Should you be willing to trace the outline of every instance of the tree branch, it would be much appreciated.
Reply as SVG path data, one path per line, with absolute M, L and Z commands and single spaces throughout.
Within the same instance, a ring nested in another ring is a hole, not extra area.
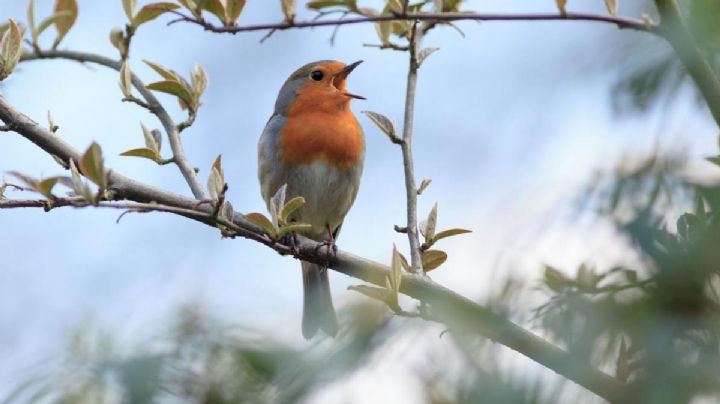
M 583 362 L 579 362 L 569 353 L 504 318 L 460 295 L 423 277 L 411 274 L 403 274 L 400 291 L 431 306 L 435 315 L 452 329 L 480 334 L 508 347 L 549 368 L 612 402 L 626 395 L 627 389 L 625 384 Z M 301 260 L 325 265 L 330 262 L 329 267 L 350 276 L 384 287 L 391 270 L 386 266 L 339 250 L 334 254 L 328 255 L 328 249 L 318 248 L 315 241 L 298 235 L 296 249 L 274 241 L 239 214 L 235 214 L 231 221 L 214 215 L 212 207 L 205 204 L 198 204 L 197 200 L 167 191 L 133 180 L 114 171 L 108 171 L 109 186 L 116 198 L 125 198 L 138 204 L 102 202 L 98 206 L 125 209 L 165 211 L 187 217 L 214 227 L 221 225 L 230 230 L 225 235 L 244 237 L 266 245 L 283 255 L 291 255 Z M 60 138 L 15 109 L 4 97 L 0 96 L 0 120 L 12 126 L 14 131 L 29 140 L 48 153 L 67 161 L 71 159 L 79 160 L 80 153 Z M 45 208 L 43 202 L 24 204 Z M 9 206 L 13 202 L 2 202 Z
M 488 14 L 457 12 L 435 13 L 411 13 L 399 15 L 383 15 L 379 16 L 329 20 L 318 20 L 298 22 L 286 22 L 274 24 L 261 24 L 241 26 L 217 26 L 207 21 L 194 18 L 173 10 L 172 13 L 180 17 L 168 23 L 168 26 L 178 22 L 188 22 L 202 26 L 205 30 L 220 33 L 232 33 L 271 30 L 283 30 L 327 26 L 336 26 L 374 22 L 393 21 L 429 21 L 440 22 L 463 21 L 467 20 L 472 21 L 588 21 L 608 23 L 613 24 L 622 29 L 628 29 L 645 32 L 654 32 L 655 27 L 642 20 L 633 18 L 587 13 L 545 14 Z
M 676 53 L 695 82 L 716 122 L 720 127 L 720 79 L 710 63 L 706 55 L 696 41 L 676 1 L 672 0 L 654 0 L 662 19 L 657 32 L 670 43 Z
M 413 120 L 418 67 L 417 50 L 422 35 L 417 28 L 417 21 L 412 26 L 409 42 L 409 63 L 405 103 L 403 134 L 401 145 L 405 178 L 407 210 L 407 235 L 409 240 L 412 270 L 417 274 L 424 275 L 419 242 L 417 212 L 417 188 L 415 184 L 412 148 Z
M 166 132 L 173 155 L 172 160 L 178 167 L 196 199 L 203 200 L 210 198 L 187 157 L 181 142 L 179 134 L 179 128 L 159 101 L 154 95 L 136 75 L 132 73 L 132 84 L 145 100 L 147 104 L 146 108 L 158 118 Z M 62 59 L 95 63 L 119 71 L 122 65 L 122 61 L 118 61 L 99 55 L 72 51 L 49 50 L 22 55 L 20 62 L 47 59 Z

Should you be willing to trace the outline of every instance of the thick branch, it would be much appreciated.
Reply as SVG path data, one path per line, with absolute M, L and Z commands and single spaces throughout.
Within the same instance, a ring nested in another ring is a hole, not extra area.
M 423 277 L 404 273 L 400 292 L 429 304 L 436 315 L 453 329 L 477 333 L 509 347 L 585 387 L 589 390 L 610 401 L 623 397 L 626 391 L 626 386 L 612 377 L 575 359 L 571 354 L 483 307 Z M 257 227 L 250 223 L 237 213 L 231 222 L 212 215 L 212 207 L 207 204 L 198 204 L 197 200 L 166 191 L 131 179 L 111 170 L 108 174 L 111 189 L 115 195 L 137 202 L 143 205 L 123 205 L 119 208 L 142 210 L 160 210 L 175 213 L 212 226 L 222 225 L 230 229 L 230 235 L 244 237 L 269 246 L 280 254 L 293 255 L 299 259 L 324 265 L 330 261 L 329 267 L 353 277 L 381 286 L 385 285 L 390 272 L 387 266 L 341 251 L 328 257 L 327 249 L 318 249 L 315 241 L 298 236 L 297 251 L 270 239 Z M 12 107 L 5 98 L 0 96 L 0 120 L 9 125 L 19 134 L 31 141 L 48 153 L 64 160 L 79 159 L 80 153 L 67 144 L 63 140 Z
M 669 42 L 695 82 L 716 122 L 720 127 L 720 79 L 710 63 L 706 53 L 702 50 L 696 41 L 685 19 L 680 10 L 676 0 L 654 0 L 662 19 L 658 31 Z
M 405 103 L 403 134 L 401 146 L 402 150 L 405 180 L 407 209 L 407 234 L 410 246 L 411 266 L 414 272 L 421 275 L 424 273 L 420 251 L 417 214 L 417 188 L 415 183 L 412 144 L 414 109 L 418 64 L 417 54 L 418 44 L 421 39 L 417 27 L 417 23 L 414 22 L 409 42 L 409 64 Z
M 147 102 L 149 110 L 158 118 L 166 132 L 173 155 L 172 160 L 178 167 L 196 199 L 205 200 L 209 198 L 205 189 L 188 159 L 181 142 L 177 126 L 159 101 L 154 95 L 136 75 L 132 73 L 132 84 Z M 20 61 L 28 61 L 46 59 L 64 59 L 98 64 L 119 71 L 122 66 L 122 62 L 94 54 L 70 51 L 49 50 L 24 55 Z
M 478 21 L 590 21 L 614 24 L 619 28 L 648 32 L 652 32 L 654 27 L 639 19 L 607 15 L 584 13 L 546 14 L 483 14 L 466 12 L 449 13 L 410 13 L 402 15 L 388 15 L 330 20 L 319 20 L 300 22 L 288 22 L 273 24 L 261 24 L 241 26 L 217 26 L 204 20 L 199 20 L 174 11 L 180 17 L 168 24 L 184 21 L 200 25 L 206 30 L 219 33 L 234 33 L 251 31 L 280 30 L 327 26 L 333 26 L 388 21 L 423 21 L 446 22 L 467 20 Z

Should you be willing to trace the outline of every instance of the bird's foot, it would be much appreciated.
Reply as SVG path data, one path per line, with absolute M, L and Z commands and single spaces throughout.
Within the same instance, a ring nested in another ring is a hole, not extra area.
M 324 247 L 327 248 L 327 252 L 329 259 L 334 259 L 337 253 L 338 249 L 337 244 L 336 246 L 335 240 L 323 240 L 325 241 L 318 242 L 316 246 L 315 247 L 315 253 L 319 253 L 320 249 Z
M 322 247 L 327 248 L 327 266 L 334 260 L 337 254 L 338 248 L 336 244 L 335 239 L 328 225 L 327 229 L 328 233 L 328 238 L 318 243 L 315 247 L 315 252 L 318 253 Z
M 283 236 L 280 240 L 281 243 L 291 249 L 292 255 L 298 255 L 299 253 L 297 234 L 294 232 L 289 232 Z

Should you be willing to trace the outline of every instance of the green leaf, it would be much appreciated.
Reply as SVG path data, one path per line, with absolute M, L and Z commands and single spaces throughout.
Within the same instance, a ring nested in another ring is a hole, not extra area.
M 83 181 L 81 177 L 77 167 L 75 164 L 74 160 L 71 159 L 69 164 L 72 176 L 70 184 L 76 195 L 81 196 L 87 203 L 98 204 L 95 196 L 85 181 Z
M 364 295 L 370 298 L 382 301 L 387 303 L 389 294 L 387 289 L 376 287 L 364 285 L 354 285 L 348 287 L 348 290 L 354 291 Z
M 218 200 L 222 194 L 224 189 L 225 185 L 224 173 L 221 165 L 222 163 L 222 156 L 218 155 L 215 160 L 212 166 L 210 174 L 207 181 L 207 187 L 211 197 L 214 200 Z
M 438 205 L 436 202 L 433 207 L 429 213 L 427 219 L 423 234 L 425 238 L 426 242 L 432 241 L 435 236 L 436 227 L 437 223 L 437 217 Z
M 303 205 L 306 203 L 305 199 L 300 196 L 293 198 L 285 204 L 280 213 L 279 218 L 283 223 L 287 223 L 290 215 Z
M 22 51 L 21 45 L 22 37 L 22 32 L 18 24 L 12 19 L 8 19 L 8 28 L 4 33 L 0 41 L 0 82 L 6 78 L 11 74 L 18 62 Z
M 208 11 L 217 17 L 221 21 L 225 21 L 225 14 L 226 16 L 225 7 L 220 0 L 197 0 L 197 3 L 200 8 Z
M 605 0 L 605 2 L 608 12 L 613 16 L 617 15 L 617 0 Z
M 638 280 L 638 276 L 636 271 L 634 270 L 625 269 L 624 271 L 623 269 L 623 273 L 626 279 L 629 283 L 636 283 Z
M 165 79 L 169 81 L 181 82 L 181 77 L 179 74 L 156 63 L 145 60 L 142 61 L 150 67 Z
M 391 287 L 391 291 L 394 296 L 394 300 L 397 301 L 397 296 L 399 292 L 402 281 L 402 259 L 395 245 L 394 244 L 393 249 L 391 263 L 391 269 L 389 277 Z
M 3 23 L 1 24 L 0 25 L 0 38 L 2 38 L 2 37 L 9 28 L 9 23 Z
M 54 14 L 46 18 L 37 26 L 36 30 L 36 34 L 38 37 L 48 28 L 56 23 L 59 19 L 71 17 L 71 11 L 64 11 L 62 12 L 54 13 Z
M 198 100 L 207 88 L 208 84 L 208 77 L 206 72 L 199 64 L 195 64 L 195 65 L 191 73 L 192 87 L 192 92 L 195 100 Z
M 159 2 L 145 5 L 139 11 L 131 20 L 133 26 L 137 27 L 145 23 L 153 20 L 157 18 L 168 11 L 176 9 L 180 7 L 176 4 L 168 2 Z
M 276 192 L 271 199 L 269 205 L 271 216 L 272 222 L 276 228 L 279 223 L 280 214 L 285 206 L 287 184 L 283 184 Z
M 199 18 L 201 17 L 201 10 L 197 3 L 193 0 L 178 0 L 179 3 L 188 9 L 192 13 L 194 17 Z
M 246 4 L 246 0 L 226 0 L 225 17 L 225 22 L 229 24 L 236 24 Z
M 431 184 L 432 180 L 428 178 L 422 180 L 420 185 L 418 189 L 417 190 L 417 195 L 421 195 L 427 187 Z
M 403 10 L 403 6 L 400 0 L 387 0 L 386 7 L 387 10 L 390 11 L 395 14 L 401 14 Z
M 160 143 L 153 133 L 145 127 L 143 123 L 141 123 L 141 127 L 143 134 L 146 147 L 158 153 L 160 152 Z
M 470 233 L 473 231 L 469 230 L 460 228 L 454 228 L 450 229 L 444 230 L 434 235 L 434 236 L 431 241 L 432 244 L 444 238 L 462 234 Z
M 245 215 L 244 214 L 245 219 L 261 228 L 271 239 L 276 239 L 277 233 L 276 228 L 270 220 L 264 215 L 260 213 L 250 213 Z
M 566 10 L 567 0 L 556 0 L 556 5 L 560 13 L 560 14 L 564 15 L 566 14 Z
M 62 40 L 70 30 L 76 21 L 78 13 L 78 6 L 76 0 L 56 0 L 54 11 L 56 13 L 61 13 L 66 12 L 68 13 L 66 17 L 59 18 L 55 21 L 55 25 L 58 35 L 54 42 L 53 47 L 56 47 Z
M 718 166 L 720 166 L 720 156 L 716 156 L 712 157 L 708 157 L 704 159 Z
M 37 191 L 38 180 L 32 177 L 22 173 L 15 171 L 10 171 L 6 173 L 18 179 L 22 182 L 24 186 L 32 190 Z
M 399 253 L 399 257 L 401 264 L 403 268 L 406 272 L 412 273 L 412 271 L 409 263 L 406 257 L 401 253 Z
M 278 238 L 282 237 L 291 232 L 298 232 L 304 230 L 311 229 L 312 225 L 304 223 L 294 223 L 287 225 L 280 228 L 277 235 Z
M 59 127 L 54 120 L 51 114 L 50 110 L 49 109 L 47 114 L 48 126 L 48 130 L 49 128 L 50 132 L 55 133 L 59 128 Z
M 423 268 L 425 272 L 429 272 L 435 269 L 444 263 L 447 259 L 447 255 L 444 251 L 438 250 L 427 250 L 422 253 L 422 262 Z
M 556 292 L 560 292 L 567 288 L 571 283 L 569 279 L 563 273 L 552 267 L 546 266 L 544 273 L 544 283 L 552 290 Z
M 194 105 L 193 97 L 190 90 L 183 84 L 176 81 L 172 81 L 166 80 L 148 84 L 146 87 L 151 90 L 157 91 L 173 95 L 177 97 L 188 105 L 190 106 Z
M 107 175 L 104 166 L 101 147 L 95 142 L 93 142 L 80 159 L 80 168 L 85 177 L 86 177 L 96 184 L 102 190 L 107 189 Z
M 281 4 L 283 13 L 285 17 L 285 21 L 292 23 L 294 20 L 296 13 L 296 0 L 281 0 Z
M 35 0 L 30 0 L 28 4 L 27 15 L 28 25 L 31 32 L 32 40 L 32 44 L 37 44 L 38 33 L 36 29 L 35 20 Z
M 134 149 L 128 150 L 119 154 L 122 156 L 128 156 L 144 158 L 149 159 L 158 163 L 161 159 L 157 151 L 153 150 L 149 148 L 138 148 Z
M 587 290 L 591 290 L 596 288 L 598 280 L 602 279 L 598 277 L 595 272 L 594 269 L 583 263 L 578 269 L 575 279 L 577 286 L 583 289 Z
M 428 47 L 423 49 L 419 52 L 417 56 L 417 60 L 418 66 L 422 65 L 422 64 L 427 57 L 441 48 L 438 47 Z
M 382 132 L 388 136 L 393 143 L 401 143 L 401 139 L 397 136 L 394 124 L 389 118 L 382 114 L 370 111 L 362 111 Z
M 137 0 L 122 0 L 122 3 L 123 9 L 128 19 L 128 21 L 132 22 L 134 18 L 134 11 L 136 7 Z
M 46 197 L 51 200 L 55 198 L 52 192 L 53 187 L 64 177 L 56 176 L 45 179 L 40 180 L 37 184 L 37 189 L 40 193 Z
M 363 7 L 357 8 L 356 6 L 351 9 L 356 12 L 364 16 L 371 17 L 376 17 L 381 15 L 381 13 L 377 10 L 371 7 Z M 377 31 L 377 27 L 376 25 L 376 29 Z
M 120 87 L 122 92 L 125 97 L 132 97 L 132 74 L 128 66 L 128 62 L 125 60 L 121 66 L 120 73 Z
M 375 24 L 376 31 L 380 40 L 381 44 L 388 45 L 391 31 L 391 21 L 383 21 Z
M 459 12 L 461 4 L 464 0 L 445 0 L 443 1 L 442 10 L 444 12 Z
M 319 10 L 330 7 L 347 6 L 347 2 L 343 0 L 315 0 L 307 3 L 306 7 L 310 9 Z

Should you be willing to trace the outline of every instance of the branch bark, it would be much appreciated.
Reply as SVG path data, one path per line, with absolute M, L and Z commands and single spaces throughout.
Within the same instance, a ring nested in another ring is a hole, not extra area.
M 414 166 L 412 150 L 412 144 L 414 108 L 418 68 L 417 49 L 422 35 L 417 28 L 417 21 L 412 27 L 409 43 L 409 63 L 405 103 L 403 131 L 403 140 L 400 145 L 402 150 L 405 180 L 407 209 L 407 234 L 409 242 L 412 269 L 416 274 L 424 275 L 419 243 L 417 212 L 417 189 L 414 176 Z
M 454 330 L 475 333 L 489 338 L 514 350 L 568 378 L 609 401 L 615 401 L 627 395 L 627 386 L 609 375 L 575 359 L 573 355 L 470 300 L 424 277 L 411 274 L 403 274 L 400 291 L 429 305 L 437 317 Z M 338 250 L 336 254 L 328 255 L 327 249 L 316 248 L 318 243 L 298 235 L 297 250 L 270 239 L 256 226 L 245 220 L 241 214 L 235 214 L 231 221 L 213 215 L 212 207 L 207 204 L 198 204 L 197 200 L 180 195 L 133 180 L 111 170 L 108 174 L 110 189 L 117 198 L 124 198 L 140 204 L 122 205 L 116 208 L 164 211 L 180 215 L 214 227 L 221 225 L 228 228 L 231 236 L 238 236 L 253 240 L 268 246 L 283 255 L 291 255 L 301 260 L 325 265 L 329 261 L 329 267 L 350 276 L 384 287 L 391 270 L 387 266 Z M 81 153 L 14 108 L 4 97 L 0 96 L 0 119 L 15 131 L 48 153 L 66 161 L 79 159 Z M 44 207 L 44 203 L 35 203 L 39 207 Z M 108 202 L 109 208 L 116 202 Z
M 179 129 L 168 113 L 151 91 L 147 89 L 138 76 L 132 74 L 132 85 L 141 95 L 148 104 L 148 108 L 160 121 L 166 133 L 173 155 L 172 160 L 178 167 L 196 199 L 201 200 L 209 199 L 207 192 L 199 179 L 184 150 L 180 137 Z M 51 50 L 42 51 L 25 54 L 21 57 L 21 62 L 48 59 L 62 59 L 94 63 L 119 71 L 123 62 L 95 54 L 71 51 Z
M 288 22 L 273 24 L 261 24 L 241 26 L 217 26 L 205 20 L 199 20 L 176 11 L 170 11 L 180 17 L 168 23 L 168 26 L 178 22 L 188 22 L 202 26 L 205 30 L 220 33 L 230 33 L 234 34 L 240 32 L 273 30 L 272 31 L 325 26 L 337 26 L 372 22 L 395 21 L 430 21 L 441 22 L 464 21 L 588 21 L 614 24 L 619 28 L 647 32 L 653 32 L 655 27 L 642 20 L 625 17 L 587 13 L 545 14 L 486 14 L 457 12 L 435 13 L 411 13 L 399 15 L 384 15 L 372 17 L 363 17 L 329 20 L 319 20 L 299 22 Z

